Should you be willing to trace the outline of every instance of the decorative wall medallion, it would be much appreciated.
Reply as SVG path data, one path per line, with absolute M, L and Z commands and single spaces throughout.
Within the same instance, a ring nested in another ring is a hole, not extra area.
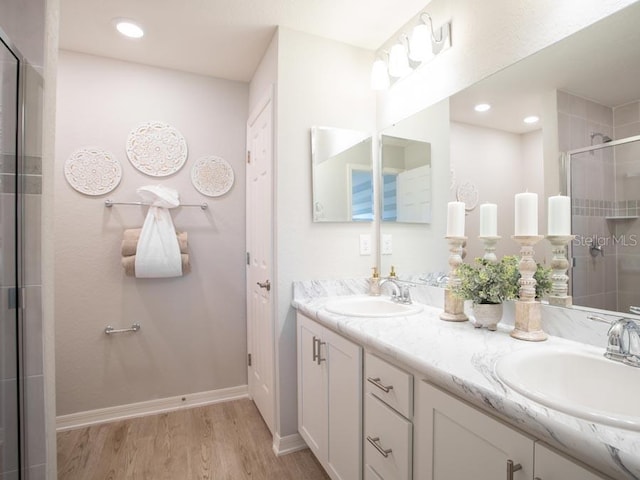
M 153 121 L 140 125 L 130 132 L 126 146 L 127 157 L 135 168 L 145 174 L 156 177 L 162 177 L 170 175 L 180 170 L 186 161 L 188 152 L 186 140 L 178 130 L 167 124 L 157 121 Z
M 67 181 L 75 190 L 83 194 L 96 196 L 106 194 L 114 190 L 119 183 L 122 177 L 122 168 L 120 162 L 111 153 L 96 147 L 85 147 L 75 151 L 66 161 L 64 165 L 64 173 Z
M 229 191 L 234 182 L 234 172 L 230 164 L 225 160 L 216 156 L 207 156 L 199 159 L 192 168 L 191 173 L 191 179 L 194 186 L 200 193 L 208 196 L 215 197 L 223 195 Z
M 474 209 L 477 205 L 479 198 L 479 194 L 477 186 L 471 182 L 465 181 L 460 184 L 457 189 L 456 196 L 457 200 L 465 203 L 465 210 L 470 211 Z

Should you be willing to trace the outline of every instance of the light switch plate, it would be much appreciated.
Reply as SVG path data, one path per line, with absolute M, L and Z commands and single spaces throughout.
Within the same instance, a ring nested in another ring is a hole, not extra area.
M 381 254 L 384 255 L 391 255 L 393 252 L 392 239 L 392 235 L 390 234 L 383 234 L 381 238 Z
M 371 235 L 369 234 L 360 234 L 360 255 L 362 256 L 367 255 L 371 255 L 372 251 L 371 239 Z

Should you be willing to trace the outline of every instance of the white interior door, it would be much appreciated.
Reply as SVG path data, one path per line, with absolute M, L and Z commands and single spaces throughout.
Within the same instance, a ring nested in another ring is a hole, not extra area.
M 247 235 L 247 325 L 249 362 L 248 373 L 249 392 L 271 432 L 274 432 L 274 338 L 272 297 L 274 293 L 272 273 L 273 245 L 272 208 L 272 162 L 273 158 L 272 139 L 272 97 L 270 93 L 259 105 L 249 118 L 247 130 Z

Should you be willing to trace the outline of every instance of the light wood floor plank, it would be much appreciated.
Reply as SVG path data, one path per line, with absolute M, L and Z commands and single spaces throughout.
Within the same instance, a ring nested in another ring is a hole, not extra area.
M 58 480 L 325 480 L 329 478 L 308 449 L 276 458 L 272 451 L 271 435 L 252 401 L 245 399 L 235 401 L 88 427 L 59 433 L 57 437 L 58 449 Z

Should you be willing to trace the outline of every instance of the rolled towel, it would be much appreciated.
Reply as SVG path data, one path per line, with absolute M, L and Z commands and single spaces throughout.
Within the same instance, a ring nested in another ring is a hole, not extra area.
M 135 277 L 135 255 L 131 255 L 127 256 L 123 256 L 121 260 L 126 276 Z M 181 254 L 182 272 L 183 275 L 189 273 L 191 269 L 189 254 Z
M 141 228 L 137 228 L 135 229 L 128 229 L 124 230 L 121 248 L 121 254 L 123 257 L 135 255 L 137 251 L 138 240 L 140 236 Z M 181 254 L 188 254 L 188 237 L 187 232 L 176 232 Z

